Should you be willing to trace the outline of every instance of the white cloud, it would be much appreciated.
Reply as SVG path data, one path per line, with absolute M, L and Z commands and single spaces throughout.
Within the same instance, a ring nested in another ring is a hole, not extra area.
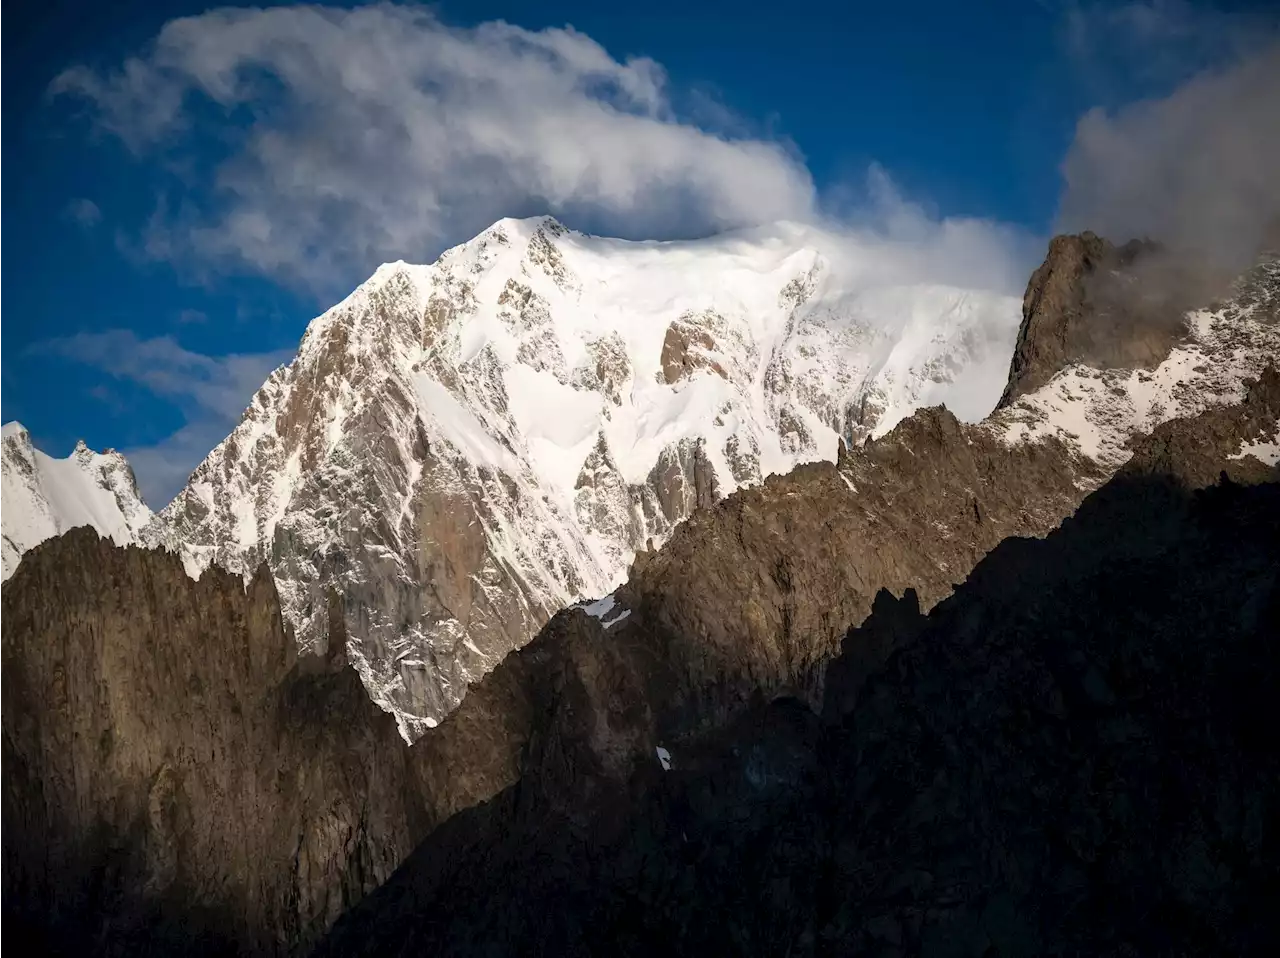
M 222 9 L 168 23 L 145 52 L 107 73 L 76 66 L 55 80 L 54 91 L 88 97 L 100 122 L 143 158 L 160 158 L 182 177 L 181 199 L 162 195 L 140 239 L 122 243 L 130 255 L 176 262 L 204 281 L 218 268 L 245 269 L 309 290 L 325 303 L 387 260 L 429 261 L 445 247 L 470 238 L 499 218 L 552 212 L 574 227 L 635 238 L 702 234 L 785 219 L 822 222 L 895 258 L 895 274 L 922 268 L 919 280 L 947 279 L 1019 290 L 1037 253 L 1013 230 L 978 219 L 940 219 L 898 195 L 885 173 L 874 166 L 856 204 L 834 211 L 830 196 L 820 200 L 805 162 L 789 144 L 750 132 L 759 126 L 736 117 L 704 89 L 670 92 L 662 66 L 646 58 L 617 59 L 589 37 L 570 28 L 531 31 L 498 21 L 463 30 L 442 24 L 427 8 L 381 4 L 348 11 L 306 6 L 253 10 Z M 691 116 L 678 116 L 672 100 L 691 105 Z
M 206 454 L 231 431 L 253 395 L 271 371 L 292 359 L 293 350 L 280 350 L 261 353 L 208 356 L 185 349 L 169 336 L 141 339 L 131 330 L 115 329 L 42 341 L 30 347 L 33 351 L 56 356 L 97 369 L 114 378 L 139 384 L 158 398 L 172 402 L 182 410 L 187 421 L 181 429 L 155 445 L 122 449 L 131 461 L 145 499 L 152 505 L 167 503 Z
M 498 21 L 463 30 L 445 26 L 424 8 L 380 5 L 347 11 L 310 7 L 216 11 L 167 23 L 146 53 L 105 74 L 77 66 L 55 81 L 54 90 L 87 96 L 101 122 L 142 155 L 205 160 L 213 143 L 231 141 L 232 147 L 191 204 L 154 220 L 146 243 L 157 255 L 195 254 L 322 288 L 357 262 L 362 269 L 387 258 L 428 259 L 445 244 L 468 237 L 502 216 L 548 211 L 631 234 L 709 231 L 812 214 L 816 198 L 810 174 L 792 149 L 780 142 L 712 134 L 673 115 L 662 68 L 645 57 L 618 61 L 590 38 L 570 28 L 530 31 Z
M 939 217 L 920 203 L 905 197 L 884 168 L 872 163 L 861 189 L 842 188 L 848 198 L 833 207 L 825 223 L 848 253 L 882 284 L 941 283 L 969 289 L 985 289 L 1021 295 L 1030 271 L 1043 255 L 1045 240 L 1023 230 L 988 220 L 969 217 Z

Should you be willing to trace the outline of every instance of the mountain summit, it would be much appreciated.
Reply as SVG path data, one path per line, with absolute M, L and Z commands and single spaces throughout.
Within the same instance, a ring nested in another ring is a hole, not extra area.
M 111 450 L 98 454 L 79 441 L 71 455 L 60 460 L 35 449 L 26 428 L 16 421 L 4 424 L 2 443 L 3 570 L 0 579 L 9 579 L 24 553 L 41 542 L 80 526 L 89 526 L 121 546 L 137 541 L 137 534 L 153 517 L 140 495 L 132 469 L 122 454 Z
M 836 458 L 839 445 L 882 433 L 920 405 L 944 402 L 964 418 L 979 419 L 996 403 L 1016 323 L 1017 301 L 999 294 L 934 285 L 894 285 L 842 241 L 816 230 L 788 224 L 689 242 L 631 242 L 583 235 L 546 218 L 502 221 L 428 266 L 389 263 L 342 302 L 310 323 L 294 362 L 272 373 L 231 435 L 213 451 L 148 531 L 148 541 L 179 551 L 193 575 L 213 562 L 248 576 L 265 559 L 273 569 L 286 614 L 302 644 L 322 648 L 329 629 L 325 591 L 335 585 L 344 595 L 351 656 L 376 701 L 396 714 L 408 739 L 434 724 L 509 651 L 524 644 L 558 608 L 614 589 L 637 551 L 660 544 L 694 508 L 805 461 Z

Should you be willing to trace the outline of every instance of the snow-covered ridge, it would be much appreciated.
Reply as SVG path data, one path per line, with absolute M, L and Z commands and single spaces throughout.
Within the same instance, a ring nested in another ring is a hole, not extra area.
M 98 454 L 79 442 L 71 455 L 63 459 L 52 458 L 34 447 L 26 429 L 17 421 L 3 425 L 2 484 L 0 488 L 0 524 L 3 534 L 3 565 L 0 579 L 7 579 L 16 569 L 23 554 L 41 542 L 79 526 L 90 526 L 121 546 L 136 542 L 139 532 L 153 517 L 139 494 L 131 468 L 122 454 L 110 450 Z
M 555 610 L 609 592 L 621 581 L 636 550 L 661 543 L 695 507 L 806 460 L 835 459 L 838 443 L 884 432 L 920 405 L 944 402 L 963 418 L 979 420 L 999 398 L 1020 306 L 1013 297 L 941 285 L 895 285 L 872 257 L 819 230 L 788 224 L 689 242 L 632 242 L 582 235 L 545 218 L 502 221 L 428 266 L 387 263 L 348 297 L 310 324 L 294 362 L 271 374 L 234 432 L 214 450 L 146 535 L 178 551 L 194 575 L 213 561 L 247 575 L 264 560 L 274 572 L 287 616 L 304 644 L 322 645 L 327 631 L 328 586 L 344 594 L 351 654 L 376 700 L 398 715 L 408 738 L 437 721 L 476 679 L 529 638 Z
M 1102 467 L 1106 474 L 1116 469 L 1130 458 L 1130 441 L 1168 420 L 1195 416 L 1210 406 L 1242 401 L 1246 380 L 1256 377 L 1267 363 L 1280 358 L 1280 260 L 1265 259 L 1238 280 L 1234 297 L 1215 309 L 1187 313 L 1185 337 L 1155 369 L 1096 369 L 1077 364 L 1060 371 L 1043 388 L 1024 396 L 992 417 L 991 425 L 1006 442 L 1017 443 L 1057 436 L 1080 456 Z M 1268 451 L 1266 442 L 1258 443 L 1259 459 Z

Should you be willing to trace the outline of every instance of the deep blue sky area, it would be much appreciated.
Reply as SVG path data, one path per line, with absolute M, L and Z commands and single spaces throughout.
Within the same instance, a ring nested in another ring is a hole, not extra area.
M 432 7 L 445 23 L 464 27 L 500 18 L 531 30 L 572 24 L 618 58 L 649 56 L 665 69 L 676 110 L 695 114 L 704 99 L 731 110 L 747 135 L 788 142 L 799 152 L 821 195 L 835 203 L 848 183 L 856 194 L 872 161 L 884 167 L 902 193 L 936 216 L 972 216 L 1004 222 L 1043 238 L 1052 228 L 1060 187 L 1059 167 L 1081 113 L 1096 104 L 1111 107 L 1165 91 L 1198 65 L 1188 61 L 1172 72 L 1136 70 L 1097 36 L 1098 57 L 1082 64 L 1067 27 L 1079 5 L 1043 0 L 999 0 L 975 5 L 943 0 L 899 0 L 894 3 L 654 0 L 641 4 L 448 0 Z M 125 377 L 41 345 L 79 333 L 130 329 L 141 341 L 166 335 L 192 353 L 213 357 L 287 349 L 295 345 L 309 319 L 329 304 L 314 291 L 269 274 L 143 254 L 143 231 L 157 204 L 158 170 L 92 122 L 83 103 L 48 94 L 53 78 L 78 63 L 105 70 L 144 50 L 167 21 L 209 9 L 191 2 L 29 0 L 6 6 L 3 33 L 2 399 L 4 420 L 21 419 L 45 451 L 64 456 L 78 436 L 98 448 L 155 446 L 198 414 L 172 394 L 159 396 L 136 374 Z M 351 262 L 334 285 L 350 289 L 378 264 Z M 408 260 L 430 260 L 440 249 L 408 248 L 398 254 Z M 74 203 L 91 199 L 98 213 L 76 217 Z

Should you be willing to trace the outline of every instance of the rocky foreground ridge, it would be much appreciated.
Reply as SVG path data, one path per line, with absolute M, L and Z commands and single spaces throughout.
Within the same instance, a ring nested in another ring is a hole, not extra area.
M 587 927 L 614 928 L 620 942 L 693 944 L 714 900 L 673 902 L 657 880 L 687 841 L 688 806 L 667 806 L 665 769 L 729 768 L 757 732 L 811 764 L 816 742 L 844 743 L 873 784 L 936 753 L 876 764 L 855 740 L 821 729 L 817 717 L 857 714 L 867 679 L 893 684 L 884 663 L 927 627 L 891 597 L 911 589 L 926 609 L 945 597 L 993 549 L 1012 536 L 1044 536 L 1106 480 L 1122 450 L 1125 474 L 1167 490 L 1159 512 L 1185 517 L 1188 489 L 1215 482 L 1224 469 L 1241 484 L 1273 477 L 1280 385 L 1257 346 L 1275 331 L 1270 266 L 1263 264 L 1228 305 L 1199 315 L 1167 356 L 1142 368 L 1095 370 L 1069 363 L 1042 389 L 1015 399 L 982 424 L 964 425 L 941 409 L 922 410 L 876 441 L 733 495 L 683 524 L 663 549 L 638 556 L 629 583 L 603 601 L 558 613 L 529 647 L 506 658 L 440 726 L 406 749 L 345 666 L 345 635 L 320 656 L 298 656 L 265 571 L 245 594 L 234 576 L 208 573 L 192 584 L 176 555 L 112 547 L 81 531 L 35 548 L 3 590 L 5 919 L 60 945 L 128 955 L 182 943 L 187 951 L 298 954 L 376 886 L 386 888 L 334 930 L 334 954 L 378 942 L 393 952 L 415 941 L 463 952 L 464 917 L 495 908 L 478 926 L 499 954 L 532 931 L 576 954 L 592 943 Z M 740 948 L 768 954 L 786 939 L 803 953 L 863 934 L 912 950 L 957 892 L 944 882 L 930 904 L 927 882 L 892 856 L 874 872 L 911 889 L 910 910 L 894 912 L 897 931 L 868 931 L 873 915 L 829 903 Z M 813 858 L 813 830 L 849 799 L 842 778 L 798 794 L 803 829 L 794 862 L 857 872 L 856 858 Z M 632 877 L 563 906 L 579 887 L 559 858 L 540 876 L 525 853 L 566 839 L 591 867 Z M 741 767 L 735 788 L 795 781 L 765 757 Z M 680 871 L 673 887 L 695 896 L 712 872 Z M 703 843 L 719 861 L 754 875 L 735 848 Z M 1106 523 L 1078 522 L 1117 535 L 1132 524 L 1125 504 Z M 797 700 L 780 726 L 764 704 L 778 695 Z M 920 692 L 959 701 L 937 670 Z M 638 824 L 665 822 L 657 859 Z M 667 902 L 620 919 L 621 900 Z M 1268 556 L 1249 545 L 1237 561 L 1265 569 Z M 523 886 L 551 926 L 510 896 Z M 909 703 L 889 706 L 889 725 L 916 714 Z M 1167 413 L 1195 414 L 1115 438 Z M 726 810 L 714 800 L 703 817 L 724 826 Z M 993 862 L 1014 854 L 991 832 Z M 760 821 L 772 834 L 781 826 L 773 804 Z M 1165 613 L 1141 607 L 1159 637 Z M 789 871 L 779 902 L 801 885 Z M 672 916 L 665 933 L 644 916 Z M 399 946 L 385 937 L 403 924 L 406 937 Z M 1245 605 L 1268 613 L 1266 593 Z M 1215 349 L 1216 363 L 1186 362 Z M 1090 562 L 1112 550 L 1104 536 Z M 966 633 L 984 656 L 981 631 Z M 745 935 L 736 918 L 722 932 Z M 1061 777 L 1080 771 L 1065 758 Z
M 1280 887 L 1280 755 L 1269 732 L 1280 665 L 1280 477 L 1275 466 L 1208 453 L 1229 420 L 1221 410 L 1163 425 L 1127 466 L 1046 539 L 1007 539 L 986 556 L 956 593 L 923 616 L 916 591 L 877 593 L 870 618 L 844 636 L 843 651 L 829 666 L 820 712 L 790 695 L 749 704 L 727 721 L 689 735 L 645 721 L 627 687 L 647 681 L 645 658 L 579 650 L 574 668 L 560 671 L 556 715 L 537 726 L 518 784 L 437 828 L 390 881 L 340 920 L 316 954 L 671 954 L 955 956 L 1273 954 L 1280 940 L 1273 904 Z M 1280 409 L 1280 378 L 1272 374 L 1251 399 L 1269 429 Z M 622 750 L 638 759 L 621 775 Z

